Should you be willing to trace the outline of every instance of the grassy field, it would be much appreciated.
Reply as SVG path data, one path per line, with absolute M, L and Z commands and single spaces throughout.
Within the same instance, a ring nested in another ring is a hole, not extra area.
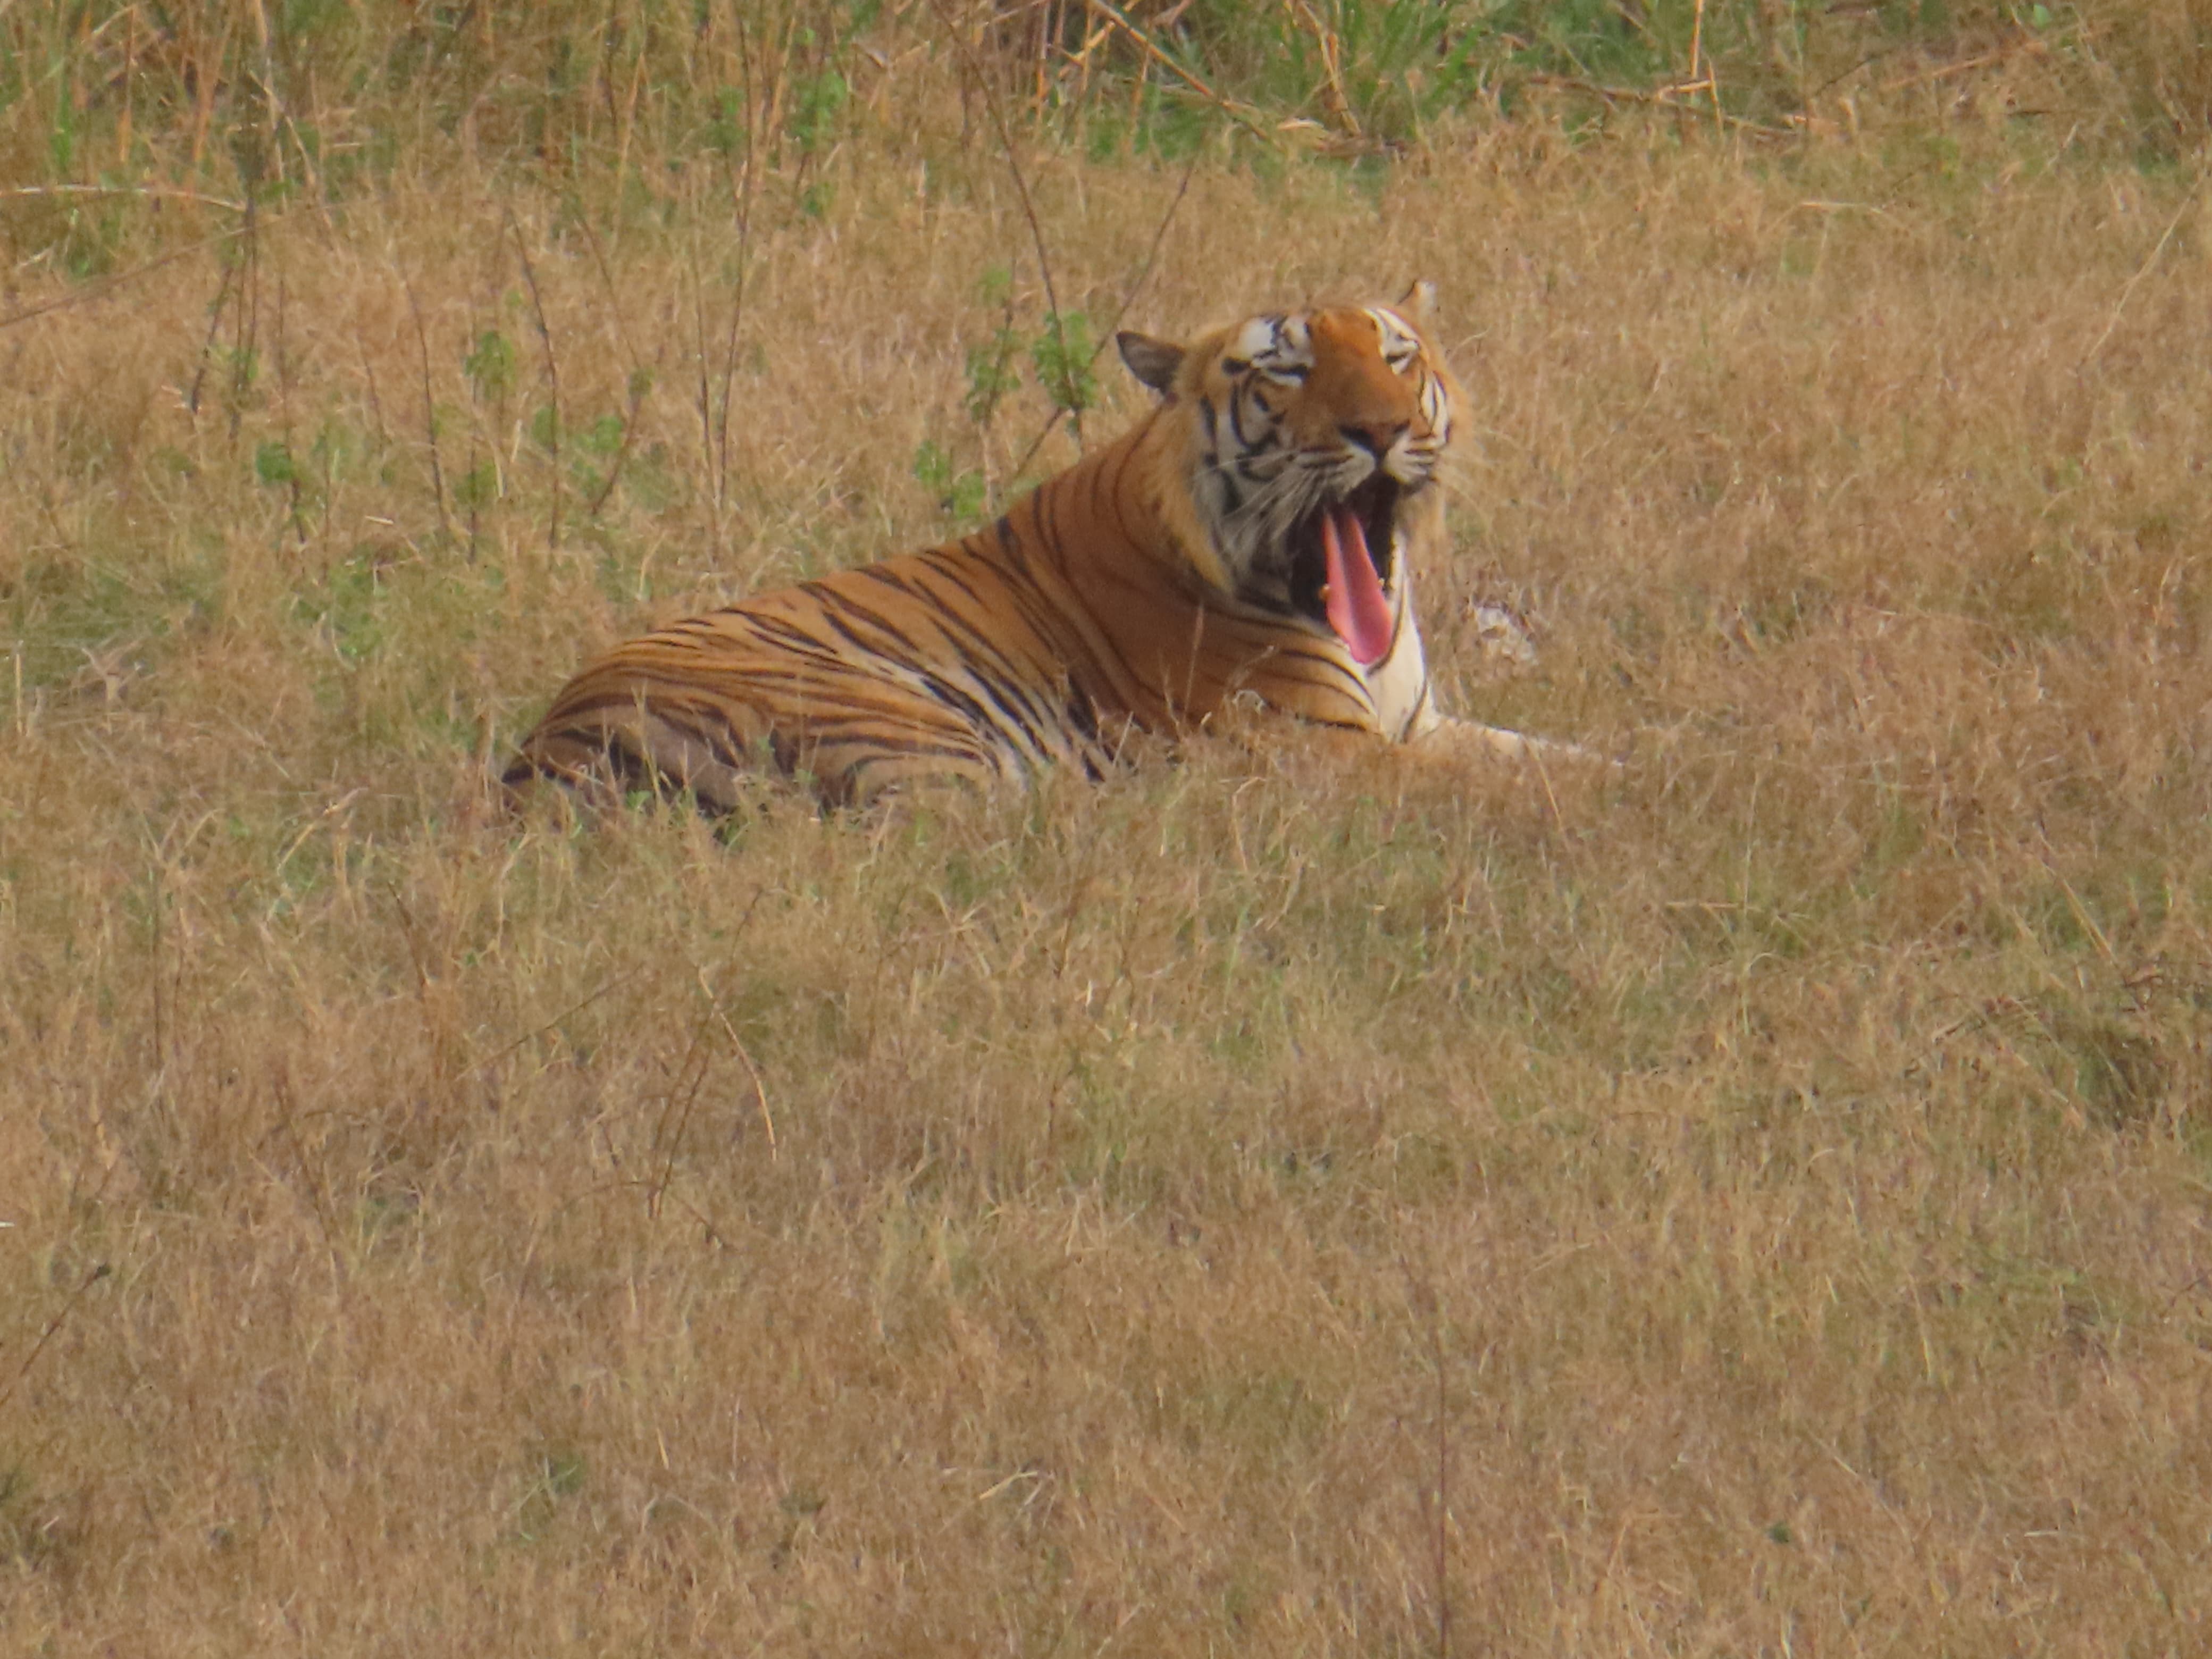
M 1721 98 L 1653 74 L 1596 98 L 1531 58 L 1468 60 L 1483 90 L 1384 143 L 1364 120 L 1277 101 L 1231 52 L 1182 58 L 1214 102 L 1136 50 L 996 35 L 971 12 L 895 7 L 832 32 L 696 30 L 579 21 L 573 85 L 499 7 L 466 15 L 479 82 L 389 35 L 376 82 L 285 51 L 302 10 L 114 11 L 50 37 L 3 8 L 23 75 L 0 114 L 0 1650 L 60 1656 L 293 1652 L 2188 1656 L 2212 1626 L 2212 210 L 2201 192 L 2181 6 L 2134 36 L 2095 13 L 1857 40 L 1870 68 L 1823 94 L 1719 0 Z M 586 652 L 684 609 L 952 533 L 1077 451 L 1140 406 L 1110 356 L 1076 373 L 1115 322 L 1180 334 L 1260 305 L 1395 292 L 1433 276 L 1474 417 L 1453 483 L 1457 558 L 1419 574 L 1433 656 L 1458 711 L 1620 755 L 1611 775 L 1431 775 L 1206 744 L 1093 786 L 826 818 L 785 793 L 726 830 L 655 809 L 580 828 L 500 811 L 487 780 Z M 1470 607 L 1503 599 L 1530 618 L 1539 662 L 1490 666 Z

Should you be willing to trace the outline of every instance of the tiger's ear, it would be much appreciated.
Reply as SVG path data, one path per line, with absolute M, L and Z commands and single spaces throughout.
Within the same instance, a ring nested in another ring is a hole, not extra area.
M 1438 307 L 1437 289 L 1434 281 L 1422 278 L 1415 280 L 1398 302 L 1399 307 L 1407 313 L 1419 328 L 1427 331 L 1437 320 Z
M 1140 382 L 1164 397 L 1172 395 L 1175 382 L 1186 354 L 1182 346 L 1132 331 L 1117 331 L 1116 343 L 1124 362 Z

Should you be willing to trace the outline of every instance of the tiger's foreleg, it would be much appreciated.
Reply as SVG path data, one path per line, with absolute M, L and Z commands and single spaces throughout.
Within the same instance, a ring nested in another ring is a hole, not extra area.
M 1421 769 L 1478 768 L 1489 770 L 1522 765 L 1586 768 L 1614 764 L 1582 745 L 1424 711 L 1426 723 L 1416 734 L 1395 740 L 1372 731 L 1309 721 L 1270 708 L 1249 693 L 1231 701 L 1203 725 L 1208 734 L 1236 744 L 1255 756 L 1317 756 L 1331 764 L 1353 766 L 1393 759 Z
M 1428 730 L 1407 740 L 1406 747 L 1421 758 L 1529 761 L 1571 764 L 1606 763 L 1602 757 L 1583 745 L 1443 715 Z

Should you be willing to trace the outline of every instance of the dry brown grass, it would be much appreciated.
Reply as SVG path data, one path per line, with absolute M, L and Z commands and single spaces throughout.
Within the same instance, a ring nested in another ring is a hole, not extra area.
M 1461 562 L 1423 574 L 1436 654 L 1468 712 L 1624 752 L 1609 781 L 1429 780 L 1203 753 L 1089 788 L 828 821 L 785 797 L 728 833 L 649 811 L 578 833 L 488 811 L 484 773 L 585 651 L 674 608 L 938 537 L 951 525 L 910 469 L 925 436 L 976 465 L 961 365 L 1001 314 L 978 287 L 999 266 L 1033 313 L 1027 238 L 1001 169 L 927 125 L 897 161 L 842 151 L 824 217 L 765 192 L 754 237 L 726 507 L 694 404 L 699 342 L 726 325 L 735 240 L 712 177 L 596 224 L 611 282 L 558 198 L 512 178 L 452 175 L 260 227 L 252 385 L 216 358 L 186 412 L 219 276 L 211 257 L 0 333 L 0 1632 L 17 1652 L 439 1651 L 2188 1654 L 2212 1617 L 2212 1142 L 2206 1136 L 2212 860 L 2206 842 L 2206 222 L 2181 185 L 1960 135 L 1786 153 L 1717 151 L 1658 131 L 1579 150 L 1538 133 L 1469 137 L 1378 179 L 1199 169 L 1133 321 L 1177 331 L 1261 303 L 1439 276 L 1480 427 L 1460 488 Z M 1111 313 L 1176 179 L 1040 155 L 1035 185 L 1064 301 Z M 540 289 L 570 434 L 641 399 L 623 483 L 549 536 L 551 466 L 526 430 L 548 382 L 519 250 Z M 1543 629 L 1537 673 L 1478 684 L 1462 606 L 1503 592 Z M 495 325 L 517 349 L 507 401 L 471 392 L 462 354 Z M 496 453 L 508 494 L 469 519 L 453 482 Z M 416 310 L 427 338 L 449 540 L 432 487 Z M 994 427 L 999 474 L 1042 418 L 1033 391 Z

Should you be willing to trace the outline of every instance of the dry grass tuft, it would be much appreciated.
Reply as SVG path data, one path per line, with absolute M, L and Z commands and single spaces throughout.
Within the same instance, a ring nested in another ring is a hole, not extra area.
M 726 832 L 653 810 L 580 832 L 489 811 L 486 772 L 586 651 L 676 609 L 939 537 L 1012 473 L 1050 409 L 1030 377 L 978 423 L 968 354 L 1041 306 L 1006 174 L 919 106 L 908 149 L 854 144 L 811 163 L 811 198 L 762 179 L 733 360 L 728 175 L 700 168 L 602 216 L 520 175 L 406 177 L 337 211 L 270 212 L 252 238 L 0 334 L 0 1628 L 21 1651 L 1436 1652 L 1530 1653 L 2187 1653 L 2212 1611 L 2207 805 L 2206 209 L 2186 184 L 1985 134 L 1739 153 L 1661 129 L 1585 148 L 1530 128 L 1460 135 L 1382 173 L 1198 165 L 1132 321 L 1179 331 L 1258 303 L 1439 276 L 1480 426 L 1459 487 L 1460 561 L 1422 574 L 1437 654 L 1468 712 L 1624 753 L 1615 778 L 1437 780 L 1217 750 L 1085 787 L 826 820 L 784 793 Z M 1064 307 L 1107 317 L 1135 280 L 1178 175 L 1039 148 L 1030 181 Z M 1501 597 L 1536 624 L 1538 668 L 1483 679 L 1473 603 Z M 725 475 L 715 378 L 733 362 Z M 1094 432 L 1137 404 L 1109 382 Z M 33 270 L 24 303 L 72 291 Z

